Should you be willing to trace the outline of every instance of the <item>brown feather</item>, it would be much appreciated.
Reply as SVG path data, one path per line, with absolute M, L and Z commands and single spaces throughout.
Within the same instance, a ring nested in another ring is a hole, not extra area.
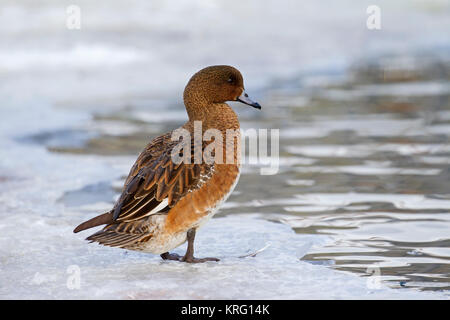
M 87 221 L 82 223 L 76 227 L 73 231 L 75 233 L 94 227 L 105 224 L 109 224 L 113 222 L 112 213 L 113 212 L 108 212 L 101 215 L 95 217 Z
M 130 171 L 130 175 L 128 176 L 122 193 L 108 218 L 100 216 L 92 219 L 76 228 L 76 232 L 92 227 L 104 224 L 114 224 L 114 223 L 135 221 L 149 215 L 164 199 L 168 199 L 168 208 L 162 208 L 159 212 L 165 213 L 178 202 L 185 194 L 198 188 L 202 172 L 208 172 L 212 166 L 204 164 L 192 164 L 186 163 L 174 164 L 172 161 L 171 152 L 178 142 L 170 140 L 171 134 L 169 133 L 161 137 L 158 137 L 149 144 L 138 158 Z M 160 144 L 164 144 L 165 150 Z
M 103 224 L 107 225 L 104 229 L 89 236 L 88 240 L 95 241 L 105 245 L 130 248 L 138 248 L 142 242 L 152 241 L 154 236 L 163 229 L 166 233 L 182 232 L 189 228 L 219 202 L 235 182 L 239 172 L 238 165 L 219 165 L 202 163 L 194 164 L 195 155 L 202 157 L 201 150 L 196 150 L 194 140 L 191 138 L 191 151 L 180 150 L 179 155 L 188 152 L 192 163 L 173 164 L 171 154 L 178 141 L 172 141 L 172 131 L 152 140 L 139 156 L 125 181 L 122 193 L 111 211 L 82 223 L 73 232 L 78 232 L 85 229 Z M 218 129 L 223 133 L 230 129 L 239 130 L 239 124 L 236 114 L 224 101 L 235 100 L 243 91 L 243 78 L 237 69 L 227 66 L 214 66 L 203 69 L 192 77 L 186 87 L 183 97 L 189 120 L 182 128 L 188 130 L 194 139 L 194 121 L 202 121 L 202 130 L 211 128 Z M 209 196 L 205 197 L 197 191 L 206 183 L 204 191 Z M 160 209 L 159 205 L 167 198 L 167 206 Z M 230 85 L 228 81 L 232 75 L 234 82 Z M 235 160 L 240 150 L 235 149 Z M 205 145 L 200 144 L 203 150 Z

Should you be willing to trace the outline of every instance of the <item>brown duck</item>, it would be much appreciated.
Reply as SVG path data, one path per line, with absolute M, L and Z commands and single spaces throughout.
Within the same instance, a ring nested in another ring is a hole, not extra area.
M 225 101 L 239 101 L 259 109 L 260 105 L 250 99 L 244 90 L 243 77 L 238 70 L 230 66 L 210 66 L 199 71 L 190 79 L 184 91 L 184 102 L 189 119 L 183 126 L 177 129 L 190 134 L 186 145 L 194 146 L 189 151 L 179 149 L 181 139 L 173 139 L 174 130 L 151 141 L 139 156 L 132 168 L 125 182 L 122 193 L 113 208 L 108 212 L 86 221 L 75 228 L 74 233 L 106 223 L 104 228 L 88 237 L 87 240 L 109 246 L 160 254 L 162 258 L 187 262 L 219 261 L 217 258 L 195 258 L 193 245 L 197 229 L 214 215 L 220 204 L 224 202 L 234 189 L 240 174 L 240 125 L 236 114 Z M 211 128 L 223 135 L 210 140 L 223 143 L 211 153 L 214 161 L 198 161 L 197 150 L 205 151 L 209 144 L 195 138 L 199 123 L 201 127 L 201 136 Z M 173 249 L 188 241 L 187 251 L 184 256 L 168 253 Z M 234 132 L 234 140 L 226 139 L 228 132 Z M 174 161 L 174 154 L 182 156 L 183 161 Z M 217 150 L 223 151 L 221 156 Z

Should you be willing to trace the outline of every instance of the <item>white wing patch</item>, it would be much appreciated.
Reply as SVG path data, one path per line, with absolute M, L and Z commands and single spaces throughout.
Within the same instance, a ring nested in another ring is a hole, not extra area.
M 168 206 L 168 198 L 165 198 L 163 201 L 147 214 L 148 215 L 156 214 L 157 213 L 161 210 Z

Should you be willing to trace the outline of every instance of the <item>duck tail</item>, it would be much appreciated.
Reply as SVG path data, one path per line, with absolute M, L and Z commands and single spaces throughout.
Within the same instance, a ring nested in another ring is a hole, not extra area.
M 106 213 L 105 213 L 95 217 L 78 225 L 73 231 L 75 233 L 94 227 L 105 224 L 109 224 L 113 223 L 113 215 L 111 211 Z

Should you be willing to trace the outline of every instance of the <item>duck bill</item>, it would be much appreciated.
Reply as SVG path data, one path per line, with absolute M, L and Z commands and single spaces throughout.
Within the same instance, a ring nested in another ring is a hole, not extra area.
M 260 104 L 251 100 L 248 95 L 244 90 L 241 95 L 235 100 L 238 101 L 242 103 L 246 104 L 258 109 L 262 109 L 261 108 Z

